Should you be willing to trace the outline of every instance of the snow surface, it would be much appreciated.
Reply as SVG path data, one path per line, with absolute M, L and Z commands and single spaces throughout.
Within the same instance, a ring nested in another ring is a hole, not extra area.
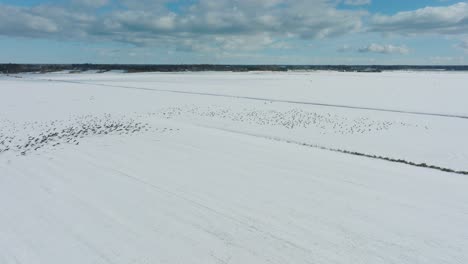
M 346 263 L 468 263 L 468 176 L 325 150 L 337 149 L 387 157 L 462 171 L 468 171 L 468 117 L 468 74 L 435 72 L 338 73 L 334 72 L 288 73 L 147 73 L 129 74 L 111 72 L 74 74 L 67 73 L 0 76 L 0 263 Z

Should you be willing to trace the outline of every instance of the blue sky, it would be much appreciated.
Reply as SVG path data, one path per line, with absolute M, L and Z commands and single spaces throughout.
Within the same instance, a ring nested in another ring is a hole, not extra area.
M 146 63 L 150 64 L 169 63 L 300 64 L 468 64 L 468 1 L 450 0 L 228 0 L 0 0 L 0 63 Z

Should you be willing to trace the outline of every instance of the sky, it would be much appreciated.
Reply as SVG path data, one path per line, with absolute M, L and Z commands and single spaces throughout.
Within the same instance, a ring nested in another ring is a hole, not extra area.
M 373 64 L 468 65 L 468 1 L 452 0 L 134 0 L 0 0 L 0 63 L 95 63 L 148 64 Z

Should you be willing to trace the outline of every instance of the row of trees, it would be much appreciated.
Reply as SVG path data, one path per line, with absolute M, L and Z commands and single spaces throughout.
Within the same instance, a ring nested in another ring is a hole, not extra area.
M 128 72 L 173 72 L 196 71 L 231 71 L 235 72 L 258 71 L 278 71 L 301 70 L 327 70 L 351 72 L 377 72 L 389 70 L 435 70 L 458 71 L 468 71 L 468 65 L 462 66 L 454 66 L 448 65 L 444 66 L 418 65 L 221 65 L 199 64 L 162 65 L 103 64 L 10 64 L 0 64 L 0 72 L 8 74 L 27 72 L 38 72 L 42 73 L 68 70 L 72 72 L 79 72 L 93 70 L 103 72 L 113 70 L 122 70 Z

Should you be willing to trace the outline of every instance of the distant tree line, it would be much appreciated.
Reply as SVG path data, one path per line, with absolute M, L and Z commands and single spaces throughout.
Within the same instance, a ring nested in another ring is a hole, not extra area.
M 9 63 L 7 64 L 0 64 L 0 73 L 9 74 L 32 72 L 44 73 L 51 72 L 61 71 L 80 72 L 92 70 L 103 72 L 114 70 L 120 70 L 131 73 L 138 72 L 183 72 L 190 71 L 194 72 L 207 71 L 226 71 L 237 72 L 260 71 L 301 71 L 326 70 L 346 72 L 375 72 L 399 70 L 430 70 L 453 71 L 468 71 L 468 65 L 455 66 L 451 65 L 356 65 L 225 65 L 203 64 L 158 65 L 128 64 L 17 64 Z

